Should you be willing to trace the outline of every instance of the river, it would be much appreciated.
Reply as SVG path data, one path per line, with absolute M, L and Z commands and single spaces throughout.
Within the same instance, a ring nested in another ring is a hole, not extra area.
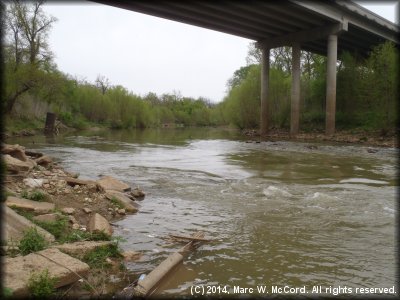
M 247 142 L 244 138 L 234 131 L 214 129 L 159 129 L 155 130 L 109 131 L 90 133 L 81 132 L 53 138 L 37 137 L 14 139 L 8 141 L 41 151 L 56 158 L 67 170 L 80 173 L 80 178 L 98 179 L 100 174 L 113 176 L 135 186 L 139 185 L 147 194 L 138 213 L 118 222 L 114 234 L 126 239 L 120 244 L 123 249 L 144 252 L 143 260 L 126 265 L 139 274 L 149 272 L 180 245 L 166 245 L 164 238 L 170 233 L 187 235 L 202 229 L 214 241 L 203 245 L 189 256 L 171 279 L 163 284 L 160 294 L 169 296 L 190 295 L 190 286 L 197 285 L 225 286 L 232 294 L 234 286 L 254 288 L 259 285 L 274 286 L 306 287 L 310 293 L 313 286 L 336 287 L 388 287 L 396 286 L 396 246 L 397 151 L 392 148 L 376 148 L 352 145 L 337 145 L 322 143 L 298 143 L 287 141 Z

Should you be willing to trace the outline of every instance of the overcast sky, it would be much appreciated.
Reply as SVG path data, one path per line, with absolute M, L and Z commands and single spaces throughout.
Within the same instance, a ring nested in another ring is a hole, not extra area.
M 113 85 L 121 85 L 136 94 L 144 95 L 151 91 L 160 95 L 164 93 L 180 92 L 182 95 L 196 98 L 201 96 L 209 99 L 213 102 L 220 102 L 225 95 L 227 81 L 235 70 L 245 65 L 245 59 L 250 40 L 214 31 L 112 7 L 88 2 L 60 2 L 52 1 L 44 5 L 44 10 L 58 19 L 51 31 L 49 39 L 50 47 L 55 55 L 55 61 L 61 71 L 93 83 L 98 74 L 106 76 Z M 363 6 L 393 22 L 395 21 L 395 13 L 398 9 L 393 0 L 390 4 L 378 2 L 366 2 Z

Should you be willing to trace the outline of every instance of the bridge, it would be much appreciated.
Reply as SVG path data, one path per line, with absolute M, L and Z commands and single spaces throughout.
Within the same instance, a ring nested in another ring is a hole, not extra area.
M 399 36 L 400 28 L 394 24 L 351 1 L 309 1 L 287 0 L 273 2 L 260 0 L 240 1 L 134 1 L 124 0 L 101 1 L 96 2 L 188 24 L 222 32 L 253 40 L 262 52 L 261 85 L 261 120 L 260 133 L 265 136 L 268 132 L 270 108 L 268 96 L 270 57 L 270 49 L 283 46 L 292 46 L 292 79 L 291 102 L 290 135 L 296 135 L 299 131 L 300 99 L 300 51 L 304 50 L 327 56 L 326 105 L 326 123 L 325 131 L 328 136 L 335 133 L 336 93 L 336 74 L 337 56 L 345 50 L 365 57 L 372 47 L 386 41 L 391 41 L 398 46 L 400 42 Z

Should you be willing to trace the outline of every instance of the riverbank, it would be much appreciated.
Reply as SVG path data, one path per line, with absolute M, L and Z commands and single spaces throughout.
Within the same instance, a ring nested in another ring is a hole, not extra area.
M 24 285 L 14 282 L 28 274 L 13 275 L 11 266 L 18 263 L 18 257 L 22 256 L 21 245 L 30 226 L 38 226 L 47 231 L 46 236 L 50 236 L 50 240 L 43 249 L 58 249 L 62 252 L 82 261 L 83 265 L 87 264 L 89 268 L 85 274 L 85 280 L 76 279 L 71 283 L 62 286 L 58 288 L 55 295 L 63 295 L 69 297 L 86 297 L 104 295 L 114 295 L 135 280 L 138 275 L 127 270 L 123 263 L 140 259 L 141 254 L 133 251 L 123 252 L 118 248 L 118 237 L 111 236 L 113 229 L 113 222 L 123 219 L 126 215 L 137 212 L 140 207 L 139 200 L 143 200 L 145 194 L 140 189 L 134 188 L 109 176 L 104 176 L 95 181 L 79 179 L 77 174 L 72 174 L 66 171 L 51 158 L 38 152 L 30 151 L 18 145 L 3 145 L 2 153 L 6 163 L 7 171 L 4 182 L 6 201 L 3 210 L 5 214 L 7 232 L 5 237 L 7 244 L 3 249 L 5 253 L 5 267 L 6 287 L 12 276 L 21 277 L 12 279 L 13 287 L 20 287 Z M 48 271 L 50 275 L 57 272 L 51 268 L 58 268 L 50 266 Z M 9 212 L 6 208 L 11 207 L 17 214 Z M 31 251 L 28 256 L 41 252 Z
M 394 129 L 387 132 L 377 131 L 368 131 L 359 129 L 349 130 L 337 130 L 335 134 L 331 136 L 327 136 L 322 132 L 317 131 L 309 132 L 301 132 L 295 136 L 291 136 L 288 130 L 278 129 L 271 129 L 269 133 L 264 137 L 261 138 L 263 140 L 276 141 L 283 140 L 311 142 L 327 142 L 345 144 L 357 144 L 366 146 L 399 148 L 399 140 Z M 260 139 L 260 134 L 258 130 L 243 130 L 242 133 L 252 139 Z

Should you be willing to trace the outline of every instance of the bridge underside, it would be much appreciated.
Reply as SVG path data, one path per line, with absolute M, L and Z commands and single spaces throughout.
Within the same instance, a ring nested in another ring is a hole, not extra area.
M 243 2 L 235 1 L 140 1 L 115 0 L 111 1 L 95 1 L 102 3 L 147 14 L 218 31 L 242 37 L 257 41 L 257 46 L 262 50 L 261 101 L 261 134 L 265 136 L 268 132 L 269 101 L 268 96 L 269 74 L 269 53 L 272 48 L 283 46 L 292 46 L 292 71 L 291 135 L 295 135 L 299 132 L 300 94 L 300 49 L 327 56 L 326 121 L 326 133 L 330 135 L 335 132 L 336 80 L 336 67 L 337 55 L 346 50 L 359 56 L 367 56 L 372 46 L 380 44 L 388 40 L 398 45 L 399 41 L 398 36 L 400 32 L 398 26 L 372 13 L 358 5 L 349 1 L 303 1 L 291 0 L 275 2 L 255 0 Z

